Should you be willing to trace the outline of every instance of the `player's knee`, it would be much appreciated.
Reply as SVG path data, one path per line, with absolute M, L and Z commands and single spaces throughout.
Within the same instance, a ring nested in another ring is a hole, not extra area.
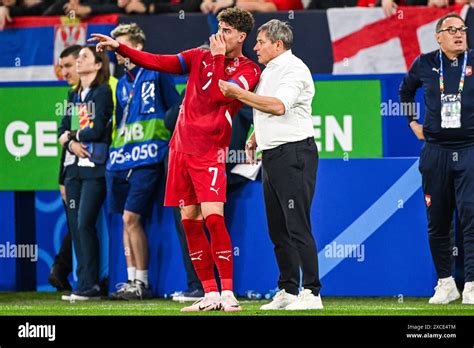
M 212 202 L 208 203 L 203 203 L 201 204 L 202 214 L 203 215 L 206 220 L 208 216 L 213 215 L 219 215 L 223 216 L 224 214 L 224 203 L 220 202 Z
M 125 211 L 123 215 L 123 223 L 126 229 L 129 229 L 138 226 L 140 223 L 140 215 L 132 212 L 126 211 Z
M 200 209 L 196 208 L 186 207 L 185 208 L 181 208 L 180 211 L 182 220 L 186 219 L 193 220 L 202 220 L 203 218 Z

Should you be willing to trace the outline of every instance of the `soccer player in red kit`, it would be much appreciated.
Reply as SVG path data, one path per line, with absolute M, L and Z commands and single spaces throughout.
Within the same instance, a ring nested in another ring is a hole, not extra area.
M 97 50 L 110 49 L 125 57 L 135 64 L 146 68 L 174 74 L 189 74 L 185 97 L 182 103 L 176 127 L 170 145 L 168 177 L 166 187 L 165 206 L 179 206 L 191 259 L 197 274 L 204 288 L 205 296 L 191 306 L 183 308 L 182 311 L 204 311 L 221 309 L 229 312 L 242 310 L 234 296 L 232 280 L 233 265 L 231 241 L 224 220 L 224 204 L 226 200 L 226 184 L 225 161 L 232 129 L 232 118 L 242 105 L 240 101 L 224 96 L 218 87 L 219 79 L 235 83 L 246 90 L 253 90 L 259 81 L 260 71 L 258 65 L 242 55 L 242 45 L 254 26 L 253 16 L 247 11 L 235 8 L 229 8 L 218 14 L 219 32 L 210 37 L 210 50 L 198 48 L 188 50 L 175 55 L 158 55 L 135 50 L 119 43 L 109 37 L 99 34 L 92 34 L 90 41 L 98 41 Z M 214 272 L 214 263 L 216 264 L 221 282 L 222 293 L 219 294 Z M 210 244 L 205 234 L 204 223 L 210 234 Z

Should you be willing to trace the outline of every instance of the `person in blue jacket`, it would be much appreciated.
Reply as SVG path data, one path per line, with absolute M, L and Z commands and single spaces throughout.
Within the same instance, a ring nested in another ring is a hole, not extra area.
M 463 18 L 455 14 L 449 14 L 440 19 L 436 26 L 436 39 L 439 44 L 439 49 L 419 56 L 415 61 L 401 84 L 399 92 L 402 105 L 407 112 L 409 125 L 418 139 L 425 142 L 420 155 L 419 169 L 422 176 L 422 186 L 427 210 L 429 243 L 438 278 L 435 294 L 429 300 L 429 304 L 446 304 L 458 299 L 460 295 L 452 275 L 452 257 L 450 229 L 454 211 L 456 209 L 464 239 L 465 265 L 465 282 L 462 304 L 474 304 L 474 79 L 472 68 L 474 64 L 474 51 L 467 48 L 466 27 Z M 417 122 L 414 104 L 416 90 L 422 86 L 424 91 L 425 113 L 422 125 Z
M 150 216 L 160 181 L 165 179 L 164 172 L 164 163 L 168 150 L 168 145 L 171 134 L 164 125 L 164 116 L 167 110 L 179 102 L 179 96 L 172 75 L 144 69 L 117 55 L 118 63 L 124 65 L 125 71 L 118 83 L 116 92 L 117 106 L 109 157 L 106 171 L 109 212 L 123 214 L 123 239 L 127 270 L 128 281 L 118 284 L 116 292 L 112 294 L 112 298 L 126 300 L 151 298 L 152 294 L 148 279 L 148 242 L 143 226 L 144 218 Z M 132 24 L 121 24 L 112 31 L 112 35 L 118 42 L 142 51 L 145 44 L 145 33 L 133 22 Z

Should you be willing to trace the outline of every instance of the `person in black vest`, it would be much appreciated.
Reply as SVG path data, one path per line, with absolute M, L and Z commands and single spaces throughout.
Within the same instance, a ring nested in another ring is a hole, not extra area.
M 465 268 L 465 283 L 462 304 L 474 304 L 474 113 L 474 77 L 471 70 L 474 65 L 474 51 L 467 48 L 466 34 L 467 30 L 463 18 L 455 14 L 449 14 L 440 19 L 436 26 L 436 39 L 439 43 L 440 49 L 418 56 L 401 84 L 399 93 L 402 105 L 406 111 L 409 125 L 418 139 L 425 142 L 420 155 L 419 167 L 422 177 L 423 192 L 427 209 L 429 243 L 438 278 L 434 296 L 429 299 L 429 304 L 446 304 L 458 299 L 460 295 L 452 275 L 452 247 L 450 231 L 455 208 L 458 216 L 460 230 L 464 238 Z M 425 110 L 423 125 L 418 123 L 413 105 L 416 92 L 422 86 L 424 90 Z
M 64 295 L 63 300 L 86 300 L 94 298 L 100 298 L 99 275 L 99 245 L 95 225 L 106 194 L 105 173 L 105 167 L 110 139 L 110 121 L 113 111 L 113 105 L 112 92 L 108 82 L 110 74 L 109 69 L 109 61 L 106 54 L 97 52 L 94 46 L 86 46 L 81 49 L 76 64 L 76 69 L 80 79 L 79 84 L 69 96 L 67 112 L 58 131 L 60 144 L 67 149 L 64 163 L 67 206 L 74 248 L 77 259 L 77 271 L 78 281 L 77 288 L 70 296 Z

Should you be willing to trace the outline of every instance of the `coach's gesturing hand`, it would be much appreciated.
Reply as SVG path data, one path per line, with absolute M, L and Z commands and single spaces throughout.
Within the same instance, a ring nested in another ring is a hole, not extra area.
M 99 42 L 96 46 L 96 50 L 97 52 L 101 52 L 105 50 L 109 50 L 114 51 L 118 49 L 119 45 L 119 43 L 115 40 L 108 36 L 100 34 L 91 34 L 92 37 L 86 41 L 91 42 L 97 41 Z
M 220 54 L 225 55 L 226 51 L 226 44 L 224 40 L 223 35 L 218 33 L 219 34 L 214 34 L 210 36 L 209 41 L 210 39 L 210 47 L 211 53 L 213 56 L 218 55 Z
M 229 82 L 221 80 L 220 79 L 218 83 L 221 91 L 224 96 L 234 98 L 238 98 L 239 96 L 239 92 L 243 89 L 234 83 Z

